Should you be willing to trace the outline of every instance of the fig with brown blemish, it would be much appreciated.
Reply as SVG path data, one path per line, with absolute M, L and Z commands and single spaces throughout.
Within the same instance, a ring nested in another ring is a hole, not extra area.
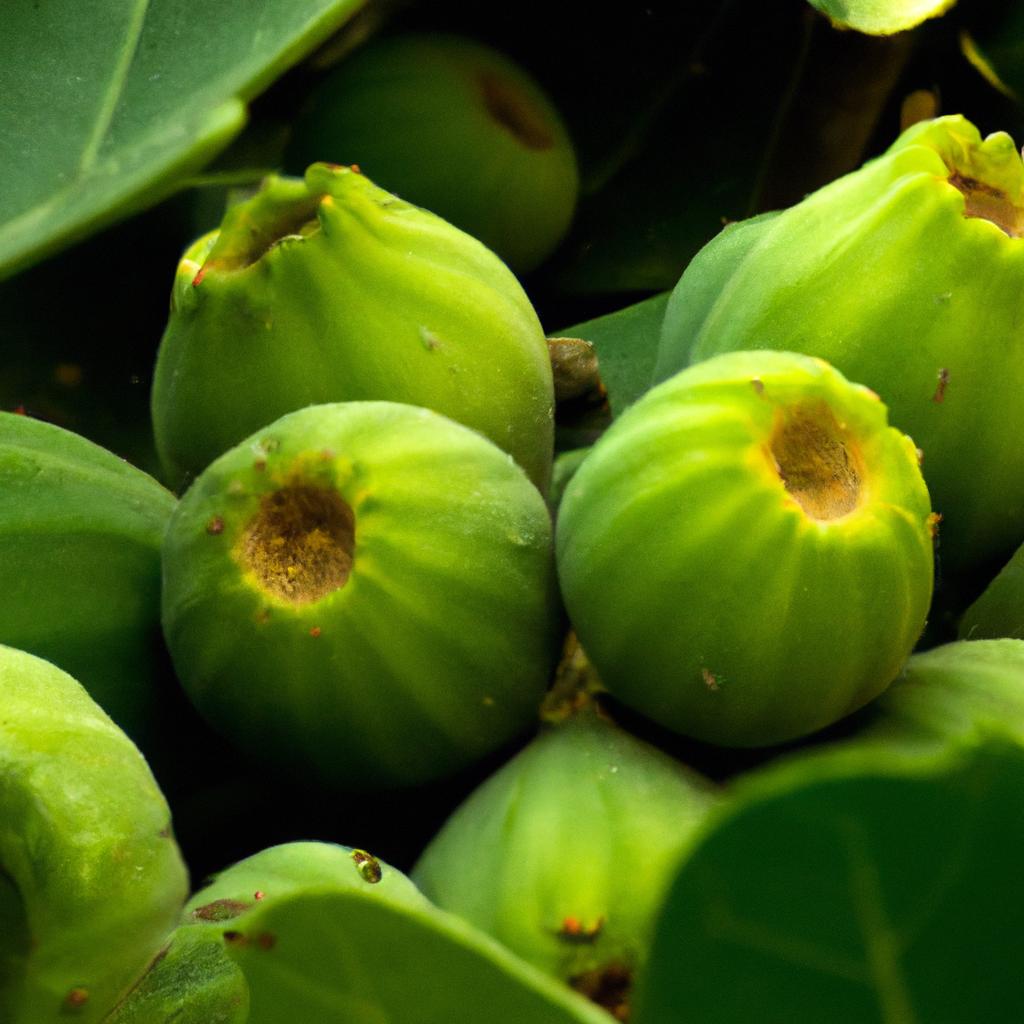
M 415 784 L 454 772 L 502 746 L 530 727 L 557 654 L 558 617 L 550 518 L 541 495 L 510 457 L 477 433 L 426 409 L 386 402 L 355 402 L 306 408 L 271 424 L 221 457 L 194 482 L 172 518 L 164 543 L 163 626 L 178 675 L 195 706 L 220 733 L 264 763 L 335 787 L 359 789 Z M 212 536 L 206 527 L 217 516 L 223 528 Z M 252 451 L 260 450 L 264 468 L 253 466 Z
M 868 389 L 850 382 L 824 361 L 790 353 L 759 351 L 727 354 L 693 366 L 653 389 L 619 418 L 589 453 L 567 487 L 559 511 L 556 546 L 560 582 L 572 624 L 603 682 L 615 696 L 662 725 L 693 738 L 729 746 L 763 746 L 791 740 L 823 728 L 869 702 L 895 679 L 923 629 L 932 591 L 934 519 L 912 440 L 888 424 L 885 405 Z
M 943 569 L 954 576 L 1008 554 L 1024 540 L 1024 418 L 1024 349 L 1019 340 L 1024 314 L 1024 162 L 1014 140 L 1003 131 L 984 137 L 963 116 L 953 115 L 914 123 L 881 155 L 789 208 L 728 226 L 697 255 L 681 277 L 666 310 L 655 380 L 662 381 L 685 367 L 724 352 L 754 349 L 790 350 L 827 359 L 848 378 L 873 388 L 888 406 L 892 425 L 910 435 L 927 456 L 923 469 L 935 509 L 943 515 Z

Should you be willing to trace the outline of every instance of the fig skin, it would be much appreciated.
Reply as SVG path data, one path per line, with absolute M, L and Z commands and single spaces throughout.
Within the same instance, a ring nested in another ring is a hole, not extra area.
M 4 567 L 4 585 L 0 594 L 0 642 L 36 654 L 70 673 L 133 739 L 151 753 L 161 726 L 160 677 L 163 656 L 159 617 L 161 542 L 176 499 L 156 481 L 111 453 L 64 429 L 20 415 L 0 412 L 0 562 Z
M 296 125 L 285 167 L 297 172 L 316 160 L 356 164 L 384 187 L 436 213 L 483 242 L 519 273 L 535 269 L 555 248 L 570 226 L 579 188 L 579 174 L 572 144 L 557 110 L 525 70 L 500 53 L 476 41 L 452 35 L 428 33 L 374 40 L 335 68 L 317 88 Z
M 923 469 L 936 511 L 943 515 L 941 554 L 944 569 L 954 574 L 1009 552 L 1024 539 L 1024 448 L 1017 442 L 1024 430 L 1024 350 L 1018 342 L 1024 308 L 1024 165 L 1011 137 L 1001 132 L 982 139 L 977 129 L 960 115 L 917 123 L 902 134 L 884 155 L 817 191 L 792 208 L 729 226 L 700 252 L 681 277 L 666 312 L 654 381 L 663 380 L 687 365 L 728 351 L 757 348 L 793 350 L 827 359 L 848 377 L 876 390 L 889 408 L 892 424 L 911 435 L 924 454 Z
M 556 548 L 560 581 L 570 620 L 603 682 L 614 695 L 652 719 L 684 735 L 726 746 L 763 746 L 798 738 L 838 720 L 877 696 L 895 678 L 922 630 L 933 586 L 932 515 L 912 440 L 887 425 L 885 408 L 874 393 L 850 383 L 823 361 L 787 352 L 733 353 L 692 367 L 652 390 L 624 414 L 599 441 L 566 488 L 559 511 Z
M 549 481 L 553 446 L 553 384 L 545 337 L 532 305 L 511 271 L 481 243 L 436 216 L 400 200 L 350 168 L 315 163 L 302 179 L 270 177 L 258 195 L 229 209 L 220 230 L 197 240 L 180 261 L 172 291 L 170 316 L 157 358 L 151 407 L 157 448 L 169 482 L 180 484 L 251 433 L 277 417 L 308 405 L 346 400 L 390 400 L 429 407 L 483 433 L 518 461 L 542 491 Z
M 197 709 L 216 729 L 259 758 L 341 788 L 415 784 L 453 772 L 513 739 L 533 720 L 557 653 L 558 609 L 551 548 L 551 521 L 542 497 L 511 458 L 473 431 L 428 410 L 386 402 L 354 402 L 307 408 L 276 421 L 216 461 L 185 494 L 171 520 L 164 546 L 163 625 L 178 675 Z
M 121 992 L 141 973 L 174 923 L 187 895 L 187 873 L 170 830 L 170 812 L 141 754 L 74 679 L 44 660 L 9 647 L 0 647 L 0 890 L 0 1018 L 8 1024 L 43 1024 L 68 1018 L 92 1023 L 102 1020 Z
M 653 747 L 627 734 L 588 704 L 561 723 L 550 726 L 467 798 L 428 846 L 412 871 L 412 878 L 434 904 L 469 921 L 545 972 L 580 987 L 605 975 L 622 979 L 624 1005 L 629 982 L 644 962 L 654 918 L 682 850 L 719 795 L 710 782 Z
M 865 711 L 862 726 L 843 743 L 854 745 L 868 741 L 913 754 L 929 754 L 934 748 L 949 745 L 972 745 L 996 735 L 1024 745 L 1024 640 L 1004 638 L 952 642 L 912 656 L 898 679 Z

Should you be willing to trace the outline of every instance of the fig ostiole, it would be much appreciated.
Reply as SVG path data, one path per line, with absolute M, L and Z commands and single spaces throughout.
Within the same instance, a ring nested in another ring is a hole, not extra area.
M 474 431 L 425 409 L 384 402 L 352 402 L 306 408 L 275 422 L 214 462 L 178 504 L 164 543 L 164 632 L 181 680 L 195 705 L 214 727 L 255 756 L 341 787 L 415 784 L 453 772 L 510 741 L 534 720 L 557 653 L 558 605 L 554 581 L 550 518 L 543 499 L 512 459 Z
M 616 697 L 659 723 L 685 735 L 728 747 L 778 744 L 818 730 L 869 702 L 895 678 L 922 631 L 932 592 L 934 519 L 912 440 L 888 425 L 885 407 L 873 392 L 852 383 L 823 361 L 791 353 L 742 351 L 696 365 L 656 387 L 622 415 L 597 443 L 567 485 L 559 510 L 556 543 L 559 578 L 571 622 L 603 682 Z
M 320 159 L 355 164 L 385 187 L 412 202 L 434 211 L 487 245 L 519 273 L 535 268 L 553 251 L 570 226 L 580 181 L 573 147 L 560 115 L 535 81 L 509 58 L 480 42 L 452 35 L 425 32 L 374 40 L 333 69 L 313 93 L 296 124 L 285 165 L 297 171 Z
M 755 348 L 792 350 L 827 359 L 848 377 L 876 390 L 889 408 L 892 424 L 911 435 L 923 453 L 923 469 L 936 511 L 943 516 L 941 552 L 944 567 L 956 575 L 985 560 L 1005 555 L 1024 540 L 1024 448 L 1017 441 L 1024 429 L 1024 352 L 1017 342 L 1024 305 L 1024 163 L 1012 139 L 1002 131 L 984 138 L 963 116 L 947 116 L 913 125 L 882 155 L 784 211 L 729 226 L 694 258 L 678 283 L 666 311 L 655 378 L 662 381 L 689 364 L 730 351 Z
M 195 242 L 181 259 L 172 292 L 171 313 L 158 355 L 151 401 L 157 449 L 171 482 L 185 481 L 249 434 L 279 416 L 311 404 L 350 400 L 388 400 L 428 407 L 479 431 L 516 459 L 540 489 L 546 488 L 552 459 L 553 405 L 552 373 L 543 331 L 532 305 L 511 271 L 487 247 L 445 221 L 384 191 L 354 169 L 320 163 L 309 168 L 304 179 L 270 178 L 256 196 L 229 209 L 220 229 Z
M 634 977 L 644 962 L 653 920 L 682 849 L 719 795 L 711 783 L 658 750 L 619 729 L 588 702 L 560 723 L 546 726 L 539 737 L 475 791 L 454 813 L 417 862 L 412 878 L 433 902 L 489 933 L 526 960 L 567 983 L 624 1020 Z
M 5 1024 L 55 1024 L 73 1014 L 82 1022 L 101 1022 L 119 997 L 143 971 L 176 921 L 187 894 L 187 873 L 171 832 L 169 809 L 139 751 L 73 678 L 44 660 L 9 647 L 0 648 L 0 1014 Z

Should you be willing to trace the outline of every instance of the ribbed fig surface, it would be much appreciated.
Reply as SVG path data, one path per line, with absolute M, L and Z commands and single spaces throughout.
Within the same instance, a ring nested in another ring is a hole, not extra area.
M 541 496 L 511 458 L 474 432 L 427 410 L 392 403 L 362 402 L 311 407 L 282 418 L 216 461 L 187 492 L 171 522 L 164 548 L 163 627 L 178 673 L 196 706 L 218 729 L 255 754 L 342 786 L 413 783 L 453 771 L 516 736 L 534 716 L 554 659 L 556 619 L 549 516 Z
M 271 420 L 307 405 L 345 400 L 390 400 L 429 407 L 482 432 L 519 462 L 539 487 L 545 487 L 550 473 L 553 426 L 553 386 L 545 339 L 535 311 L 512 273 L 488 248 L 438 217 L 398 199 L 350 168 L 316 164 L 301 179 L 271 178 L 254 198 L 229 209 L 221 229 L 196 241 L 180 262 L 172 291 L 171 313 L 156 364 L 152 405 L 157 448 L 169 477 L 179 482 L 200 471 L 216 457 Z
M 900 677 L 865 713 L 864 727 L 852 735 L 852 741 L 877 740 L 893 749 L 911 747 L 929 749 L 937 745 L 975 742 L 995 732 L 1024 744 L 1024 640 L 1005 638 L 952 642 L 912 656 Z
M 170 812 L 140 753 L 74 679 L 42 659 L 8 647 L 0 647 L 0 1019 L 7 1024 L 42 1024 L 66 1020 L 101 1021 L 118 996 L 140 974 L 175 921 L 186 896 L 187 875 L 170 830 Z
M 486 244 L 518 271 L 534 269 L 555 247 L 569 227 L 578 192 L 578 173 L 572 145 L 558 112 L 525 70 L 497 51 L 481 43 L 453 35 L 422 33 L 378 39 L 344 61 L 319 85 L 297 124 L 287 162 L 294 171 L 321 160 L 355 163 L 382 186 L 442 216 Z
M 875 389 L 889 408 L 892 424 L 909 434 L 924 453 L 923 470 L 936 509 L 943 517 L 941 553 L 945 567 L 955 571 L 1008 552 L 1024 539 L 1024 448 L 1017 442 L 1024 429 L 1024 350 L 1019 339 L 1024 300 L 1024 165 L 1011 137 L 1002 131 L 984 138 L 963 116 L 949 116 L 911 126 L 884 155 L 818 191 L 791 209 L 728 227 L 695 258 L 680 280 L 667 309 L 655 379 L 660 381 L 690 363 L 729 351 L 755 348 L 797 350 L 829 360 L 849 378 Z
M 656 749 L 628 734 L 586 707 L 562 723 L 551 726 L 466 800 L 427 848 L 414 869 L 413 878 L 430 899 L 497 938 L 520 956 L 568 983 L 624 1019 L 635 974 L 644 961 L 654 918 L 682 848 L 717 797 L 711 784 Z
M 786 741 L 834 722 L 880 693 L 895 677 L 922 630 L 932 590 L 932 515 L 911 440 L 887 424 L 885 407 L 870 390 L 850 383 L 824 362 L 789 353 L 734 353 L 692 367 L 654 389 L 619 418 L 593 449 L 566 488 L 558 517 L 557 558 L 562 592 L 580 640 L 611 693 L 657 721 L 688 736 L 726 745 L 755 746 Z
M 35 653 L 72 674 L 132 738 L 148 747 L 158 727 L 157 678 L 161 644 L 159 632 L 160 545 L 176 499 L 152 478 L 78 435 L 24 416 L 0 413 L 0 563 L 3 567 L 3 585 L 0 589 L 0 642 Z

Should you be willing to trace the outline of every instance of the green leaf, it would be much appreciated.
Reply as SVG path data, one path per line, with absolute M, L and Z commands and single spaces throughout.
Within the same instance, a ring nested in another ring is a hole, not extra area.
M 8 0 L 0 40 L 0 94 L 3 98 L 4 133 L 0 140 L 0 163 L 5 169 L 4 189 L 0 192 L 0 278 L 107 223 L 167 195 L 183 177 L 201 167 L 240 130 L 246 119 L 245 103 L 358 10 L 365 0 L 226 0 L 208 4 L 180 0 Z
M 570 234 L 545 271 L 551 288 L 572 295 L 649 293 L 673 287 L 692 256 L 729 222 L 742 219 L 759 210 L 767 166 L 804 58 L 807 12 L 799 6 L 724 1 L 710 5 L 679 5 L 681 24 L 666 25 L 663 17 L 648 18 L 649 30 L 632 41 L 631 62 L 609 49 L 608 67 L 631 67 L 630 75 L 607 76 L 615 90 L 597 105 L 587 97 L 588 118 L 570 118 L 570 129 L 577 135 L 618 143 L 600 162 L 584 162 L 584 193 Z M 632 70 L 635 66 L 646 90 L 638 91 Z M 581 75 L 577 88 L 594 80 Z
M 429 907 L 402 907 L 359 892 L 323 889 L 291 894 L 271 905 L 248 912 L 228 950 L 248 979 L 252 1003 L 249 1024 L 276 1024 L 288 1020 L 316 1021 L 320 1024 L 387 1024 L 400 1021 L 404 1024 L 477 1024 L 485 1019 L 489 1024 L 608 1024 L 609 1016 L 554 980 L 548 978 L 458 918 Z
M 924 21 L 942 14 L 954 4 L 956 0 L 809 0 L 813 7 L 827 15 L 837 27 L 851 28 L 864 33 L 876 35 L 888 35 L 912 28 Z
M 190 901 L 163 961 L 159 961 L 106 1024 L 242 1024 L 280 1024 L 285 1021 L 325 1024 L 478 1024 L 609 1024 L 605 1013 L 461 920 L 434 907 L 401 872 L 361 851 L 326 843 L 297 842 L 269 848 L 226 870 Z
M 104 1020 L 103 1024 L 232 1024 L 244 1024 L 248 1019 L 248 991 L 244 976 L 238 967 L 224 955 L 221 944 L 214 941 L 200 928 L 180 928 L 138 982 Z
M 601 317 L 559 331 L 559 336 L 580 338 L 592 343 L 598 356 L 600 378 L 606 387 L 613 415 L 618 415 L 650 388 L 660 338 L 661 326 L 670 293 L 665 292 Z
M 711 1024 L 749 1020 L 764 1024 L 823 1021 L 833 1024 L 927 1024 L 1024 1019 L 1024 992 L 1020 972 L 1020 936 L 1024 927 L 1024 893 L 1016 883 L 1024 840 L 1024 751 L 1016 744 L 992 739 L 984 745 L 903 758 L 874 746 L 793 760 L 749 779 L 704 834 L 680 869 L 660 922 L 636 1024 L 672 1024 L 684 1020 Z

